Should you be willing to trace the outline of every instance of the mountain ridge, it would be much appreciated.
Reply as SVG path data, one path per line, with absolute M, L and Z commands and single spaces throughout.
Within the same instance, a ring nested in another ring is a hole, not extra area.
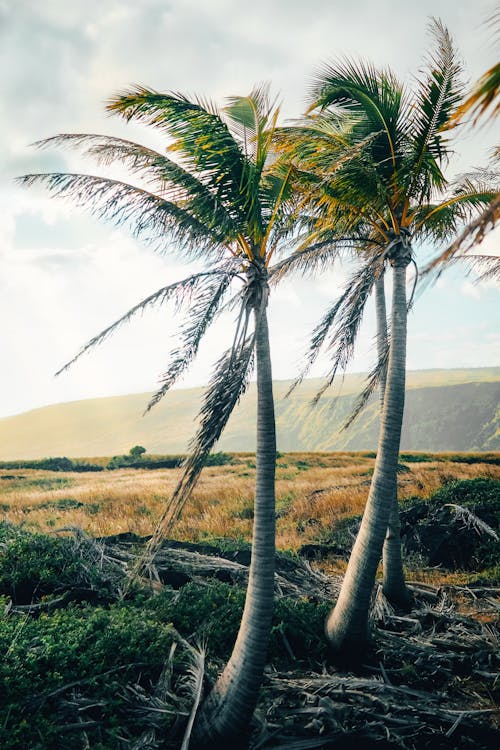
M 12 416 L 0 418 L 0 460 L 41 458 L 45 456 L 64 455 L 70 457 L 127 453 L 131 445 L 139 443 L 154 453 L 185 453 L 195 430 L 195 422 L 204 389 L 198 388 L 172 390 L 155 409 L 142 418 L 150 393 L 138 393 L 73 401 L 40 407 Z M 406 406 L 401 445 L 402 450 L 500 450 L 500 367 L 419 370 L 408 372 Z M 351 410 L 367 374 L 357 373 L 345 376 L 342 386 L 326 393 L 315 408 L 311 408 L 310 401 L 322 383 L 322 379 L 306 379 L 287 400 L 283 398 L 292 381 L 274 381 L 279 450 L 363 450 L 375 448 L 378 434 L 378 405 L 375 396 L 348 432 L 338 432 Z M 238 406 L 217 446 L 219 450 L 243 451 L 255 449 L 255 384 L 252 384 Z

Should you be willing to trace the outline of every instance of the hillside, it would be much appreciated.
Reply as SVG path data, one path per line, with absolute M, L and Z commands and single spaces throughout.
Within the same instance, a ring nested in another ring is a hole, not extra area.
M 127 453 L 131 445 L 140 443 L 151 453 L 184 453 L 194 430 L 194 421 L 202 398 L 203 388 L 174 390 L 148 415 L 142 416 L 149 394 L 143 393 L 79 401 L 48 406 L 17 415 L 0 419 L 0 460 L 36 458 L 49 455 L 94 456 Z M 479 368 L 466 370 L 428 370 L 408 373 L 406 408 L 402 438 L 402 450 L 442 451 L 498 450 L 500 446 L 500 368 Z M 307 380 L 288 399 L 284 398 L 290 382 L 279 381 L 275 384 L 278 448 L 283 451 L 375 449 L 378 429 L 377 402 L 373 401 L 349 431 L 338 433 L 354 402 L 363 380 L 363 375 L 356 374 L 345 377 L 341 392 L 328 392 L 314 409 L 309 405 L 320 384 L 320 380 Z M 218 449 L 235 451 L 254 450 L 255 389 L 252 385 L 233 416 L 219 445 Z

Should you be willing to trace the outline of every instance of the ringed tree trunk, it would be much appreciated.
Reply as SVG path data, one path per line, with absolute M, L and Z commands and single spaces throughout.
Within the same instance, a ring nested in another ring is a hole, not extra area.
M 404 609 L 409 609 L 413 600 L 405 582 L 401 552 L 400 523 L 396 482 L 396 491 L 390 502 L 390 514 L 382 553 L 383 563 L 383 592 L 391 603 Z M 375 284 L 376 319 L 377 323 L 377 352 L 379 361 L 384 355 L 388 340 L 384 274 L 383 269 Z M 386 372 L 384 371 L 381 378 L 379 391 L 380 403 L 380 415 L 383 411 L 386 385 Z
M 275 474 L 276 452 L 275 424 L 270 353 L 267 317 L 265 306 L 255 309 L 257 380 L 257 391 L 258 397 L 257 416 L 256 484 L 251 564 L 244 609 L 238 634 L 232 654 L 225 668 L 201 708 L 195 723 L 193 735 L 193 745 L 197 747 L 214 748 L 245 746 L 245 735 L 256 704 L 267 657 L 267 649 L 271 630 L 274 592 L 275 542 Z
M 391 340 L 384 403 L 376 461 L 368 498 L 359 532 L 354 545 L 338 599 L 325 624 L 325 631 L 335 659 L 342 662 L 354 662 L 359 660 L 368 638 L 368 621 L 371 595 L 388 525 L 391 506 L 387 500 L 396 497 L 397 485 L 397 468 L 405 392 L 406 339 L 407 319 L 406 292 L 406 269 L 411 257 L 410 247 L 400 238 L 391 255 L 391 264 L 393 268 L 393 282 L 391 328 Z

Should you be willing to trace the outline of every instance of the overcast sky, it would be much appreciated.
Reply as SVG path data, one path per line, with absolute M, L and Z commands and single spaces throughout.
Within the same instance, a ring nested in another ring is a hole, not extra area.
M 483 23 L 495 5 L 489 1 L 453 0 L 251 0 L 140 0 L 0 0 L 0 130 L 0 195 L 2 208 L 0 302 L 3 360 L 0 377 L 0 417 L 54 402 L 155 389 L 159 375 L 165 370 L 176 329 L 171 310 L 156 311 L 134 322 L 57 379 L 52 374 L 90 338 L 140 299 L 189 271 L 170 254 L 158 256 L 123 231 L 102 223 L 66 203 L 47 197 L 42 190 L 23 189 L 13 184 L 14 176 L 37 171 L 93 169 L 68 152 L 38 152 L 28 146 L 34 141 L 61 132 L 111 133 L 161 148 L 145 127 L 129 126 L 104 114 L 105 99 L 135 82 L 157 89 L 206 94 L 215 99 L 249 92 L 254 83 L 269 80 L 283 99 L 283 117 L 295 117 L 303 110 L 308 83 L 318 62 L 341 55 L 366 58 L 380 66 L 388 65 L 410 85 L 432 44 L 426 26 L 431 13 L 448 25 L 464 61 L 467 78 L 473 80 L 497 60 L 491 33 Z M 491 284 L 477 285 L 456 268 L 420 296 L 409 324 L 408 368 L 480 366 L 500 364 L 499 289 Z M 273 293 L 270 312 L 274 373 L 280 379 L 294 376 L 312 326 L 338 290 L 349 269 L 342 269 L 313 281 L 294 280 Z M 484 164 L 499 132 L 489 125 L 474 133 L 466 129 L 457 140 L 457 154 L 449 168 L 449 175 Z M 205 384 L 213 362 L 225 346 L 232 323 L 228 318 L 210 336 L 182 386 Z M 373 357 L 373 315 L 369 309 L 361 334 L 359 352 L 351 369 L 367 370 Z M 498 253 L 498 232 L 489 236 L 483 250 Z

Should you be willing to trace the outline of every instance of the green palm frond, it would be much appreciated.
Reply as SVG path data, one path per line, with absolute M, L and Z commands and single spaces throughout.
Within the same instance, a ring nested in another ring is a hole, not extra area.
M 455 241 L 444 251 L 428 265 L 424 272 L 427 272 L 450 261 L 460 252 L 467 252 L 481 243 L 488 232 L 497 224 L 500 219 L 500 196 L 497 196 L 479 216 L 467 226 Z
M 397 169 L 401 148 L 401 135 L 400 120 L 405 108 L 404 89 L 390 70 L 378 70 L 371 64 L 348 61 L 326 64 L 317 73 L 310 92 L 311 108 L 320 108 L 335 107 L 350 114 L 357 121 L 354 130 L 360 140 L 377 133 L 371 147 L 372 158 L 382 172 L 387 176 Z
M 55 146 L 85 149 L 84 154 L 94 158 L 99 165 L 108 166 L 120 161 L 130 173 L 141 177 L 151 188 L 153 192 L 187 210 L 208 226 L 217 227 L 229 238 L 236 237 L 239 230 L 238 221 L 242 218 L 235 214 L 232 204 L 224 205 L 220 195 L 203 182 L 203 175 L 196 177 L 173 160 L 158 152 L 129 140 L 110 136 L 81 134 L 61 134 L 32 144 L 38 148 L 46 148 Z
M 168 149 L 179 157 L 182 165 L 199 176 L 203 175 L 203 181 L 215 191 L 225 203 L 229 203 L 244 216 L 248 196 L 241 190 L 247 178 L 249 163 L 242 150 L 241 145 L 231 132 L 223 117 L 222 113 L 214 104 L 205 102 L 200 98 L 196 98 L 192 101 L 181 94 L 164 94 L 140 87 L 136 87 L 111 99 L 107 106 L 108 110 L 121 115 L 128 121 L 133 119 L 158 128 L 166 132 L 172 138 Z
M 195 294 L 202 293 L 202 297 L 206 295 L 206 290 L 213 288 L 214 283 L 222 285 L 229 282 L 231 274 L 221 268 L 212 271 L 200 272 L 161 288 L 134 306 L 117 320 L 89 340 L 80 350 L 77 354 L 57 371 L 56 375 L 60 374 L 70 367 L 84 354 L 107 339 L 123 325 L 127 323 L 139 312 L 143 312 L 147 309 L 162 305 L 168 302 L 173 302 L 177 311 L 190 302 Z
M 457 234 L 463 225 L 472 221 L 480 212 L 485 210 L 499 195 L 497 179 L 494 185 L 484 179 L 484 172 L 480 172 L 477 176 L 472 175 L 466 176 L 459 181 L 451 192 L 450 197 L 437 204 L 423 204 L 416 209 L 412 216 L 414 231 L 419 233 L 421 237 L 429 237 L 437 241 L 446 241 Z
M 199 289 L 189 310 L 189 319 L 180 332 L 181 345 L 172 352 L 172 357 L 168 369 L 161 377 L 161 386 L 152 397 L 147 406 L 146 412 L 156 405 L 177 381 L 189 366 L 197 354 L 202 339 L 210 325 L 219 311 L 229 287 L 231 280 L 231 274 L 222 272 L 210 278 L 209 282 Z
M 406 164 L 410 180 L 408 192 L 421 200 L 428 199 L 432 190 L 436 188 L 441 189 L 445 184 L 445 179 L 439 166 L 449 154 L 445 133 L 450 127 L 449 118 L 461 99 L 463 86 L 460 76 L 462 69 L 457 57 L 450 34 L 445 26 L 438 19 L 432 19 L 430 30 L 436 42 L 436 50 L 429 58 L 421 79 L 410 111 L 407 125 L 410 141 Z
M 254 88 L 248 96 L 228 97 L 228 103 L 224 108 L 224 112 L 228 119 L 230 128 L 244 147 L 244 152 L 251 160 L 258 172 L 262 172 L 267 160 L 279 110 L 276 99 L 271 100 L 269 84 L 263 84 Z
M 132 230 L 135 237 L 140 237 L 147 242 L 156 244 L 161 251 L 165 252 L 169 248 L 165 245 L 167 240 L 177 243 L 178 248 L 191 258 L 199 257 L 207 251 L 220 251 L 226 239 L 219 226 L 207 226 L 195 216 L 175 203 L 142 188 L 120 181 L 94 175 L 65 173 L 27 174 L 17 179 L 22 185 L 42 184 L 53 194 L 70 199 L 78 206 L 84 207 L 92 213 L 117 225 L 127 224 Z

